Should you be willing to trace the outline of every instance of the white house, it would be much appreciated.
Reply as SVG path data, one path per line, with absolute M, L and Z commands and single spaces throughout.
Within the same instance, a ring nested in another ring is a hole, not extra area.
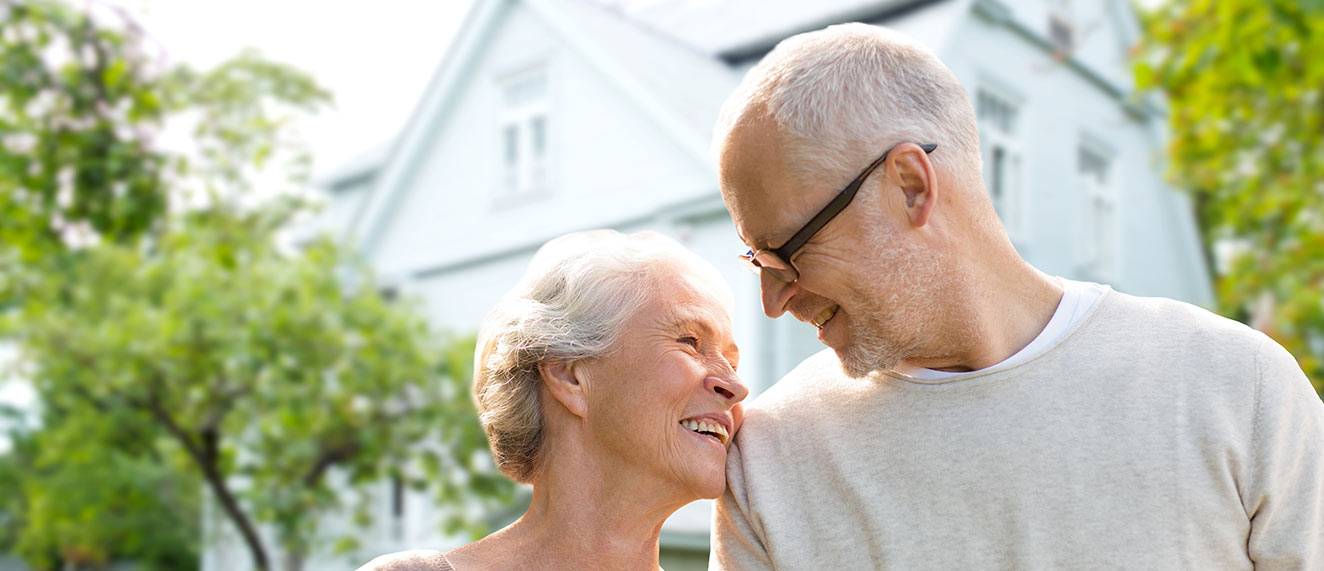
M 720 104 L 746 71 L 783 38 L 834 23 L 858 21 L 894 27 L 930 46 L 966 85 L 980 121 L 988 188 L 1021 255 L 1048 274 L 1104 282 L 1124 292 L 1208 303 L 1213 295 L 1188 200 L 1161 182 L 1164 119 L 1161 108 L 1134 94 L 1127 54 L 1140 32 L 1129 0 L 639 0 L 606 4 L 592 0 L 478 0 L 410 120 L 394 142 L 323 178 L 329 201 L 319 227 L 355 244 L 392 287 L 423 298 L 433 323 L 452 330 L 473 331 L 494 301 L 515 283 L 538 245 L 565 232 L 604 227 L 629 231 L 652 229 L 673 236 L 714 263 L 726 276 L 737 296 L 737 340 L 743 353 L 741 374 L 757 393 L 820 347 L 811 328 L 790 319 L 768 320 L 760 311 L 757 281 L 734 261 L 743 250 L 721 201 L 708 138 Z M 392 506 L 384 500 L 378 527 L 366 534 L 362 556 L 411 547 L 444 548 L 456 542 L 438 536 L 423 496 Z M 665 526 L 663 566 L 673 570 L 705 567 L 710 504 L 699 502 L 681 511 Z M 204 570 L 235 569 L 248 565 L 242 549 L 221 540 L 206 551 Z M 348 560 L 328 557 L 310 562 L 309 569 L 353 568 Z

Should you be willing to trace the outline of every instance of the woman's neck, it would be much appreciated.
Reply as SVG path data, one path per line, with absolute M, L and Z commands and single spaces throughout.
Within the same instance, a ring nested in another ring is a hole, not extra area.
M 518 521 L 482 540 L 447 554 L 457 570 L 518 567 L 556 569 L 577 569 L 594 568 L 655 571 L 659 568 L 658 555 L 660 530 L 665 519 L 685 504 L 673 491 L 669 494 L 655 481 L 647 482 L 643 476 L 631 478 L 628 471 L 616 466 L 604 466 L 599 457 L 576 447 L 558 447 L 535 481 L 530 507 Z

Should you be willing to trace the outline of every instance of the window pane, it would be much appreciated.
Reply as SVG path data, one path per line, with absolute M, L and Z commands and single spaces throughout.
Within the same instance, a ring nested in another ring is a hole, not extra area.
M 536 160 L 545 157 L 546 151 L 546 117 L 542 116 L 536 116 L 531 121 L 531 130 L 532 148 L 531 153 Z
M 1101 185 L 1107 183 L 1107 160 L 1096 153 L 1086 149 L 1081 149 L 1079 153 L 1079 170 L 1081 174 L 1094 180 Z
M 1016 108 L 1012 103 L 987 91 L 981 90 L 977 93 L 976 103 L 977 114 L 980 120 L 1007 134 L 1014 134 L 1016 125 Z
M 514 125 L 504 127 L 503 132 L 505 155 L 505 164 L 509 167 L 517 166 L 519 159 L 518 127 Z
M 549 129 L 550 103 L 550 86 L 549 77 L 545 69 L 534 69 L 529 71 L 506 77 L 500 82 L 501 106 L 499 120 L 501 152 L 502 177 L 505 182 L 504 191 L 511 194 L 520 194 L 546 189 L 550 137 Z

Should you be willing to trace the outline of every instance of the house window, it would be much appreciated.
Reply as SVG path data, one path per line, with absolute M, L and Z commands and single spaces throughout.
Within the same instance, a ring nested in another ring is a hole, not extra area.
M 1114 277 L 1116 272 L 1119 235 L 1118 207 L 1116 193 L 1112 183 L 1113 177 L 1110 157 L 1087 145 L 1079 150 L 1078 169 L 1085 202 L 1084 239 L 1084 255 L 1087 268 L 1100 277 Z
M 517 196 L 546 190 L 548 186 L 550 91 L 546 70 L 541 68 L 508 77 L 500 82 L 501 98 L 501 109 L 499 118 L 500 160 L 501 179 L 499 193 L 503 197 Z
M 1020 140 L 1020 117 L 1018 105 L 1010 99 L 988 89 L 980 89 L 976 96 L 976 108 L 985 162 L 984 176 L 987 189 L 998 213 L 1009 233 L 1016 239 L 1023 231 L 1023 221 L 1022 156 Z

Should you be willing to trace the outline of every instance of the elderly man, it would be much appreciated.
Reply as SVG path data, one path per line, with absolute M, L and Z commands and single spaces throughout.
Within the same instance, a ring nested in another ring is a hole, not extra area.
M 728 460 L 728 491 L 717 505 L 712 565 L 722 569 L 1324 569 L 1324 406 L 1291 356 L 1267 336 L 1182 302 L 1128 296 L 1107 287 L 1044 275 L 1018 256 L 998 219 L 982 184 L 978 136 L 968 95 L 953 74 L 926 49 L 886 29 L 855 24 L 804 34 L 784 41 L 751 72 L 725 106 L 716 131 L 723 197 L 760 279 L 765 313 L 774 318 L 787 312 L 817 328 L 819 339 L 831 349 L 808 359 L 753 404 Z

